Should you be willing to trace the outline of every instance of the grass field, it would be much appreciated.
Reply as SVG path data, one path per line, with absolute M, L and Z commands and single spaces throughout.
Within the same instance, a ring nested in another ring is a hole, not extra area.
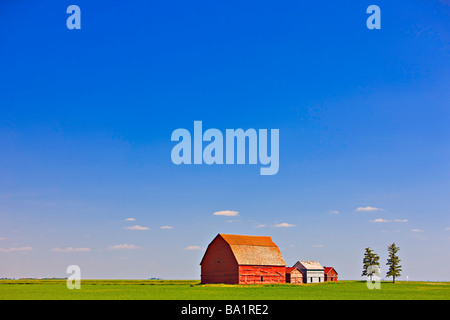
M 381 282 L 381 289 L 368 289 L 364 281 L 340 281 L 336 283 L 328 283 L 293 285 L 288 284 L 278 285 L 200 285 L 199 281 L 189 280 L 81 280 L 81 289 L 68 290 L 65 280 L 0 280 L 0 300 L 278 300 L 393 300 L 450 300 L 450 282 L 398 282 L 394 284 L 390 282 Z

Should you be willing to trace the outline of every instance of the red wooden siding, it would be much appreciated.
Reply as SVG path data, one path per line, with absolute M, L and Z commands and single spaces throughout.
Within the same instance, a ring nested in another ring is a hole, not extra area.
M 286 267 L 286 283 L 301 284 L 303 283 L 303 276 L 302 272 L 295 267 Z
M 239 268 L 239 284 L 250 284 L 273 283 L 285 283 L 285 266 L 258 266 L 240 265 Z
M 337 282 L 338 280 L 338 275 L 336 271 L 333 267 L 324 267 L 324 281 L 332 281 Z
M 232 235 L 218 234 L 208 246 L 201 262 L 201 283 L 255 284 L 256 283 L 285 283 L 285 262 L 278 247 L 273 243 L 270 237 Z
M 219 283 L 238 284 L 239 282 L 238 272 L 239 270 L 237 262 L 229 245 L 222 237 L 216 237 L 210 244 L 207 249 L 201 263 L 201 284 L 212 283 Z

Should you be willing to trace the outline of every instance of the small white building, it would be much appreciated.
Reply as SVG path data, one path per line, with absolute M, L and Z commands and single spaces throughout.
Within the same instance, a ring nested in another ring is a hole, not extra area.
M 303 274 L 303 282 L 306 283 L 313 283 L 324 282 L 324 276 L 325 278 L 324 271 L 324 267 L 320 265 L 317 261 L 297 261 L 294 265 L 294 267 L 298 268 Z

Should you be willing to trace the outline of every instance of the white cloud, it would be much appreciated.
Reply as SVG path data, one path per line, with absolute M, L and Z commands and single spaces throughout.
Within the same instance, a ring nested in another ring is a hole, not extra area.
M 173 229 L 173 227 L 171 226 L 165 225 L 167 226 L 161 226 L 160 229 Z
M 383 222 L 407 222 L 410 220 L 406 219 L 401 219 L 387 220 L 382 218 L 378 218 L 378 219 L 371 220 L 370 222 L 376 222 L 374 223 Z
M 412 232 L 425 232 L 423 230 L 419 229 L 411 229 Z
M 126 227 L 125 228 L 125 229 L 132 230 L 146 230 L 150 229 L 148 227 L 144 227 L 139 225 L 134 225 L 136 226 Z
M 107 248 L 109 250 L 115 250 L 132 249 L 136 249 L 141 248 L 133 244 L 117 244 L 119 245 L 114 245 Z
M 359 207 L 356 209 L 354 210 L 357 212 L 367 212 L 380 211 L 384 211 L 384 209 L 377 208 L 375 207 L 368 206 L 366 207 Z
M 260 224 L 258 225 L 257 225 L 253 228 L 262 228 L 266 226 L 265 224 Z
M 190 245 L 190 246 L 185 247 L 185 250 L 201 250 L 201 247 L 199 246 L 194 245 Z
M 75 248 L 71 247 L 63 248 L 58 248 L 58 247 L 53 249 L 50 251 L 57 252 L 88 252 L 92 250 L 89 248 Z
M 32 250 L 32 247 L 26 246 L 28 247 L 13 247 L 6 249 L 0 248 L 0 252 L 26 252 Z
M 371 222 L 377 223 L 381 223 L 390 222 L 390 220 L 382 219 L 383 218 L 379 218 L 377 219 L 371 220 Z
M 284 223 L 280 223 L 273 226 L 278 227 L 292 227 L 296 226 L 294 224 Z
M 131 217 L 130 218 L 126 218 L 125 221 L 135 221 L 136 219 Z
M 330 214 L 334 214 L 335 215 L 339 214 L 339 211 L 335 210 L 330 210 Z
M 238 212 L 236 211 L 225 210 L 223 211 L 218 211 L 213 213 L 213 215 L 220 216 L 238 216 Z
M 319 248 L 321 248 L 325 246 L 322 244 L 315 244 L 317 245 L 312 245 L 312 247 Z

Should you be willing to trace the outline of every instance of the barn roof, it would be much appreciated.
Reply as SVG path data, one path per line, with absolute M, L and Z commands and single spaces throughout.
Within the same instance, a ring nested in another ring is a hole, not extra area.
M 228 244 L 233 245 L 241 245 L 262 246 L 277 247 L 276 245 L 269 236 L 248 236 L 244 235 L 226 234 L 219 234 Z
M 272 241 L 271 237 L 265 236 L 248 236 L 242 235 L 221 234 L 217 235 L 224 239 L 229 245 L 239 265 L 260 265 L 283 266 L 287 266 L 277 245 Z

